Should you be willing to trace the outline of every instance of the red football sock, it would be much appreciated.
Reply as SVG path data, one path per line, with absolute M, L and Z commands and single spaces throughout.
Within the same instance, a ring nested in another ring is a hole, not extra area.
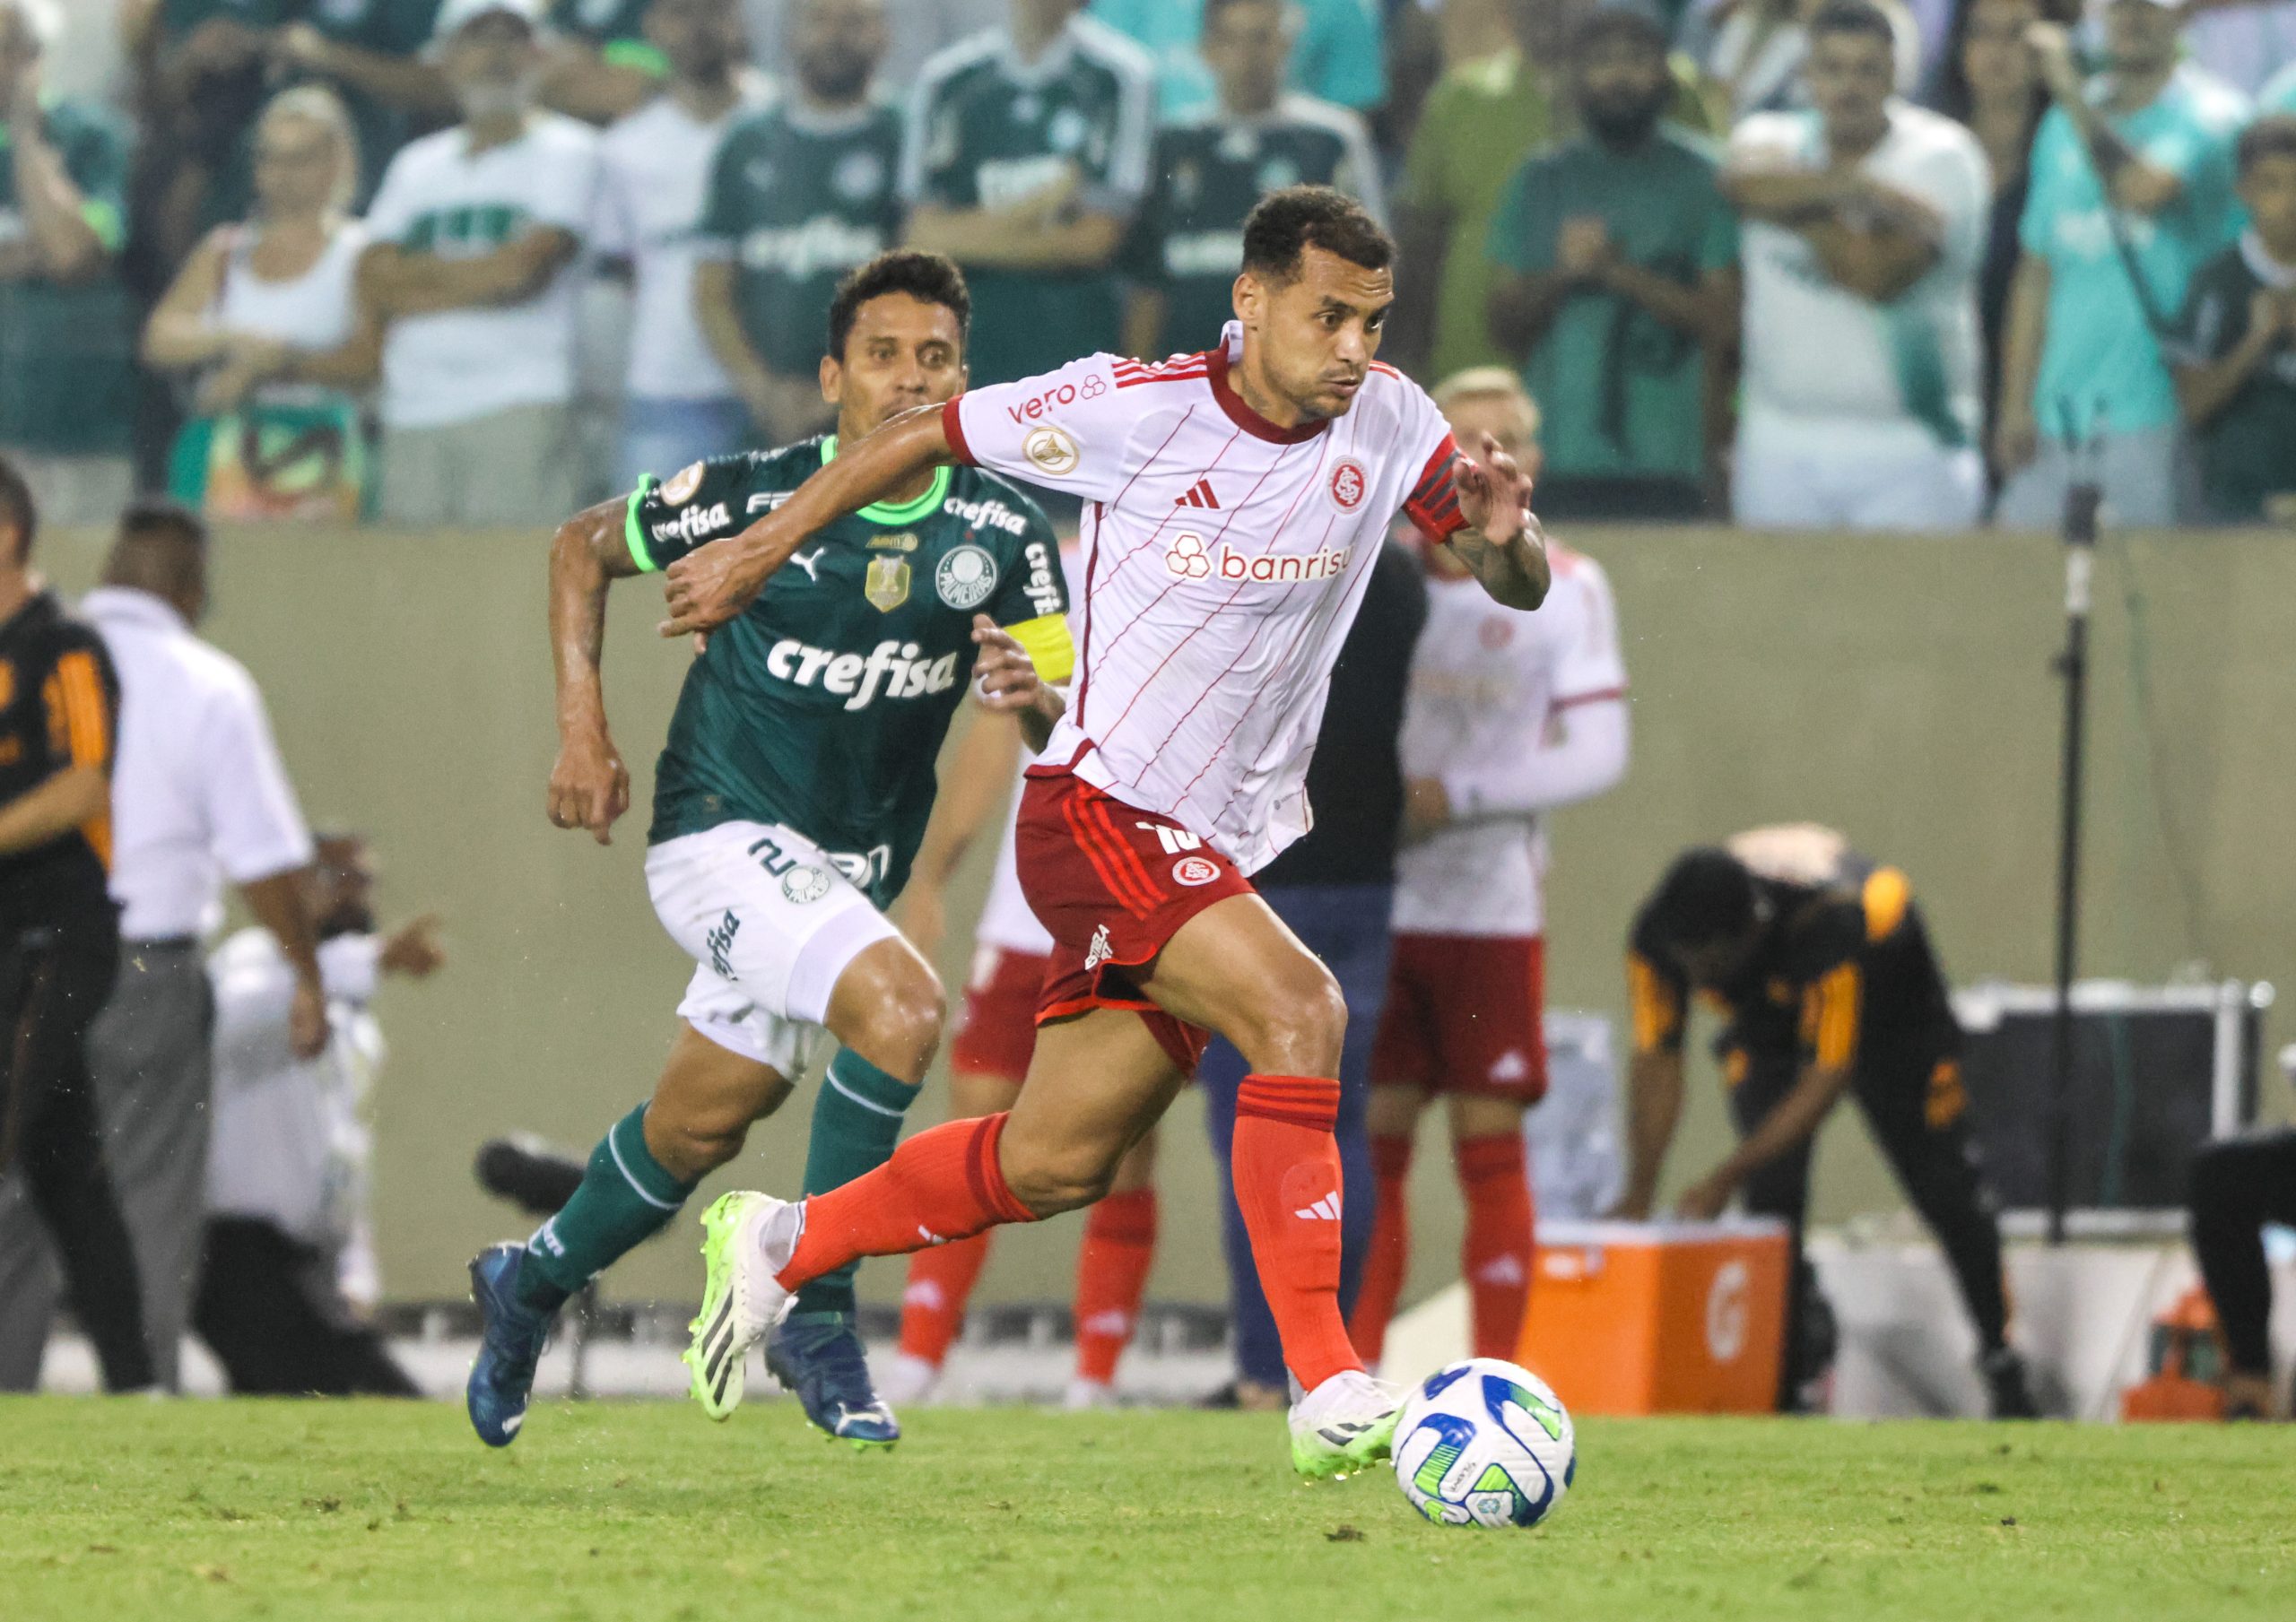
M 1512 1360 L 1519 1340 L 1529 1295 L 1534 1248 L 1534 1211 L 1524 1139 L 1518 1132 L 1458 1141 L 1455 1145 L 1456 1167 L 1465 1202 L 1467 1219 L 1461 1262 L 1470 1294 L 1473 1350 L 1474 1356 Z
M 1376 1206 L 1374 1225 L 1348 1330 L 1356 1350 L 1367 1364 L 1376 1365 L 1382 1355 L 1385 1336 L 1406 1275 L 1409 1245 L 1408 1175 L 1414 1141 L 1410 1136 L 1374 1137 L 1370 1144 L 1376 1179 Z
M 900 1352 L 939 1367 L 961 1331 L 970 1296 L 988 1255 L 990 1236 L 983 1234 L 914 1253 L 910 1257 L 907 1285 L 903 1293 L 900 1340 Z
M 1286 1365 L 1307 1392 L 1337 1373 L 1361 1369 L 1336 1304 L 1341 1245 L 1342 1168 L 1333 1132 L 1340 1087 L 1335 1079 L 1252 1074 L 1239 1084 L 1231 1153 L 1231 1176 L 1261 1282 L 1281 1339 Z
M 908 1253 L 970 1236 L 996 1225 L 1035 1219 L 1007 1187 L 998 1164 L 998 1144 L 1007 1116 L 1001 1113 L 983 1118 L 958 1121 L 934 1127 L 902 1142 L 887 1163 L 833 1190 L 806 1199 L 804 1229 L 788 1262 L 776 1278 L 791 1290 L 857 1258 Z
M 1154 1254 L 1158 1221 L 1157 1195 L 1152 1186 L 1107 1196 L 1090 1210 L 1079 1257 L 1074 1308 L 1077 1379 L 1105 1384 L 1112 1383 L 1118 1362 L 1133 1335 Z

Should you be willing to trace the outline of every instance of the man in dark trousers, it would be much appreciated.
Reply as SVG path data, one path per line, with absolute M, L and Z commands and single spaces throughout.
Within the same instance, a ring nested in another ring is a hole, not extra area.
M 1904 873 L 1852 853 L 1840 834 L 1808 824 L 1760 828 L 1679 856 L 1635 919 L 1628 958 L 1633 1029 L 1627 1189 L 1616 1214 L 1646 1219 L 1681 1106 L 1688 997 L 1696 991 L 1728 1020 L 1717 1042 L 1740 1144 L 1718 1167 L 1679 1197 L 1678 1213 L 1695 1221 L 1716 1218 L 1736 1193 L 1750 1214 L 1784 1218 L 1795 1242 L 1779 1404 L 1792 1411 L 1831 1355 L 1823 1336 L 1803 1333 L 1806 1313 L 1823 1311 L 1801 1247 L 1814 1132 L 1845 1093 L 1852 1093 L 1908 1196 L 1939 1241 L 1979 1333 L 1980 1367 L 1996 1418 L 2034 1417 L 2022 1359 L 2008 1345 L 1998 1227 L 1968 1128 L 1959 1060 L 1960 1036 L 1944 977 Z
M 2296 1223 L 2296 1131 L 2285 1130 L 2208 1144 L 2196 1155 L 2191 1172 L 2191 1236 L 2194 1251 L 2223 1331 L 2228 1362 L 2223 1380 L 2226 1418 L 2236 1419 L 2267 1419 L 2277 1412 L 2268 1331 L 2273 1291 L 2260 1229 L 2266 1222 Z
M 120 948 L 117 912 L 107 892 L 110 779 L 118 712 L 118 684 L 100 637 L 68 613 L 28 567 L 38 518 L 29 489 L 15 467 L 0 458 L 0 1181 L 20 1175 L 59 1256 L 74 1311 L 96 1349 L 106 1388 L 117 1392 L 152 1386 L 155 1374 L 144 1328 L 136 1262 L 109 1170 L 86 1055 L 86 1033 L 113 986 Z M 16 1306 L 0 1298 L 0 1318 Z

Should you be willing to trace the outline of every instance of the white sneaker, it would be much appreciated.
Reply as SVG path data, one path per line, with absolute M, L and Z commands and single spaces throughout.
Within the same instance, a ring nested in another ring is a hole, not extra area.
M 683 1359 L 691 1370 L 690 1392 L 713 1420 L 727 1418 L 744 1399 L 746 1355 L 756 1343 L 787 1314 L 794 1296 L 774 1276 L 787 1263 L 804 1227 L 804 1207 L 756 1193 L 736 1192 L 719 1197 L 703 1216 L 706 1285 L 700 1313 L 690 1326 L 691 1339 Z
M 1071 1379 L 1065 1392 L 1063 1407 L 1065 1411 L 1076 1412 L 1111 1409 L 1117 1406 L 1112 1383 L 1076 1377 Z
M 1292 1406 L 1288 1416 L 1294 1467 L 1305 1479 L 1343 1479 L 1388 1459 L 1404 1396 L 1402 1389 L 1384 1383 L 1358 1369 L 1330 1376 Z
M 892 1407 L 928 1405 L 941 1375 L 940 1366 L 909 1353 L 898 1352 L 879 1385 L 880 1395 Z

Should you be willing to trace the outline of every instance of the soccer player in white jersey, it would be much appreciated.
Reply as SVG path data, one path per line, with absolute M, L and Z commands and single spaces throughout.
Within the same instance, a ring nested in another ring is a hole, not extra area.
M 1965 529 L 1978 523 L 1984 499 L 1978 288 L 1992 195 L 1984 152 L 1966 127 L 1892 96 L 1894 39 L 1889 22 L 1868 0 L 1826 0 L 1808 23 L 1810 109 L 1750 116 L 1734 131 L 1721 186 L 1742 215 L 1744 395 L 1735 453 L 1735 516 L 1744 525 L 1917 531 Z
M 1074 697 L 1028 779 L 1016 847 L 1022 890 L 1056 941 L 1028 1081 L 1010 1114 L 948 1123 L 909 1139 L 881 1170 L 799 1204 L 745 1193 L 725 1196 L 706 1218 L 708 1279 L 694 1356 L 704 1375 L 744 1356 L 807 1278 L 856 1256 L 901 1253 L 1093 1202 L 1126 1149 L 1164 1112 L 1215 1029 L 1247 1057 L 1231 1154 L 1234 1184 L 1289 1368 L 1305 1393 L 1290 1416 L 1293 1464 L 1310 1479 L 1359 1470 L 1389 1453 L 1400 1393 L 1365 1375 L 1338 1310 L 1341 1173 L 1332 1131 L 1345 1008 L 1334 979 L 1254 893 L 1247 877 L 1309 828 L 1304 780 L 1331 671 L 1389 524 L 1399 511 L 1461 559 L 1497 601 L 1530 610 L 1544 597 L 1550 573 L 1522 470 L 1487 440 L 1470 460 L 1426 394 L 1374 357 L 1394 295 L 1391 241 L 1358 204 L 1326 187 L 1273 192 L 1248 221 L 1232 323 L 1215 349 L 1152 366 L 1100 354 L 891 423 L 740 535 L 700 548 L 670 571 L 666 636 L 724 623 L 819 526 L 938 463 L 975 462 L 1077 495 L 1085 500 L 1086 628 Z
M 1595 560 L 1550 543 L 1552 589 L 1535 615 L 1494 604 L 1440 548 L 1430 558 L 1429 620 L 1415 653 L 1402 742 L 1407 811 L 1395 898 L 1395 951 L 1372 1066 L 1370 1126 L 1378 1193 L 1374 1237 L 1349 1327 L 1359 1353 L 1376 1363 L 1403 1280 L 1408 1247 L 1407 1174 L 1420 1114 L 1439 1095 L 1446 1098 L 1458 1182 L 1468 1210 L 1463 1249 L 1474 1356 L 1512 1358 L 1529 1292 L 1534 1210 L 1522 1123 L 1546 1089 L 1543 1018 L 1544 812 L 1605 792 L 1622 777 L 1629 756 L 1626 682 L 1610 585 Z M 1457 374 L 1434 391 L 1457 436 L 1488 435 L 1526 469 L 1536 465 L 1538 411 L 1514 372 L 1495 367 Z

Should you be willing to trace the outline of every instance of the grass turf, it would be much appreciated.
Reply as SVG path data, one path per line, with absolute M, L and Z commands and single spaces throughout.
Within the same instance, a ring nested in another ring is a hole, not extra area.
M 1265 1416 L 1161 1411 L 1070 1416 L 1025 1411 L 918 1413 L 897 1454 L 858 1456 L 815 1439 L 787 1402 L 761 1405 L 713 1427 L 683 1403 L 544 1405 L 514 1449 L 490 1454 L 446 1405 L 0 1399 L 0 1614 L 15 1622 L 230 1618 L 2289 1618 L 2296 1614 L 2296 1459 L 2280 1429 L 1686 1420 L 1591 1421 L 1581 1427 L 1578 1485 L 1551 1524 L 1526 1534 L 1445 1531 L 1418 1522 L 1385 1473 L 1310 1488 L 1290 1479 L 1279 1422 Z

